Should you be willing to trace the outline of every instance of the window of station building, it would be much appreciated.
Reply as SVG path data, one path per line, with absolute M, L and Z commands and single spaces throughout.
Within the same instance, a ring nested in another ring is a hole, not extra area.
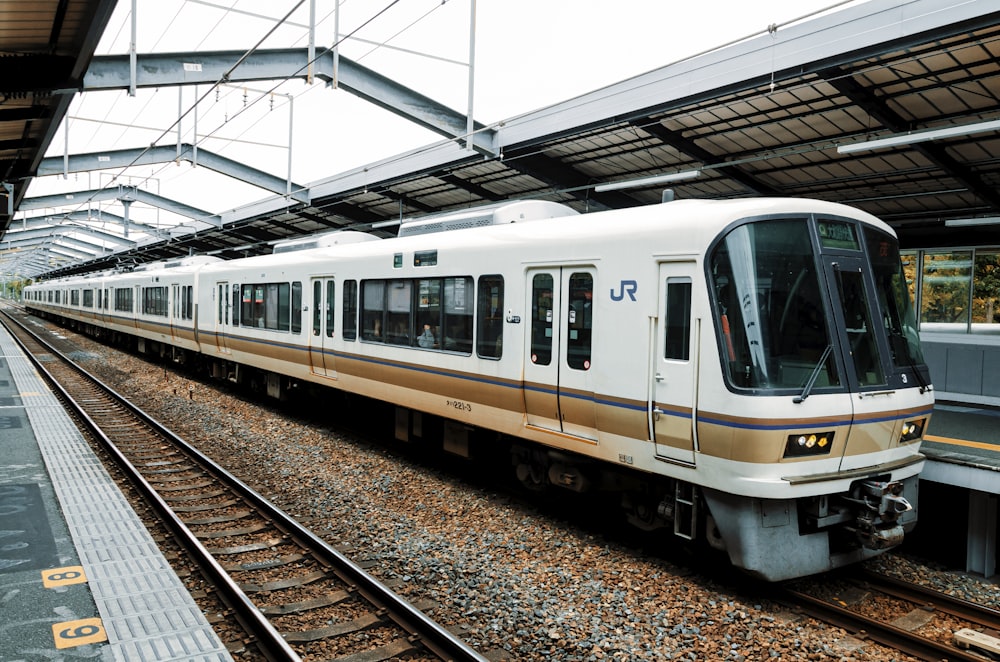
M 927 331 L 967 333 L 970 318 L 970 302 L 972 279 L 972 251 L 952 251 L 932 252 L 928 251 L 923 254 L 920 317 L 921 329 Z
M 346 280 L 343 284 L 342 310 L 343 320 L 343 327 L 342 336 L 344 340 L 356 340 L 357 336 L 357 309 L 358 305 L 357 296 L 357 280 Z
M 1000 250 L 976 250 L 974 263 L 971 320 L 971 333 L 1000 334 Z
M 498 275 L 480 276 L 478 283 L 477 326 L 477 355 L 483 358 L 498 359 L 502 357 L 504 301 L 504 281 L 502 276 Z
M 167 317 L 168 313 L 168 292 L 166 287 L 162 286 L 142 287 L 142 312 L 148 315 Z
M 83 306 L 89 308 L 94 308 L 94 289 L 87 289 L 83 290 L 82 297 Z
M 907 287 L 920 313 L 920 331 L 932 333 L 962 333 L 1000 335 L 1000 249 L 992 247 L 972 250 L 913 250 L 900 252 Z

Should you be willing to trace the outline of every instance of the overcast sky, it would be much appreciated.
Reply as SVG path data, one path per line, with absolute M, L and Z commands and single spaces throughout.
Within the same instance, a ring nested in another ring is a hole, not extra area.
M 612 0 L 478 0 L 476 21 L 474 117 L 486 124 L 536 110 L 765 30 L 769 24 L 781 24 L 845 3 L 837 0 Z M 293 96 L 292 179 L 302 185 L 442 139 L 349 94 L 318 82 L 288 81 L 219 88 L 197 106 L 199 146 L 284 178 L 287 170 L 289 134 L 288 94 Z M 468 92 L 470 0 L 342 0 L 339 32 L 353 36 L 342 43 L 343 55 L 465 114 Z M 298 0 L 139 0 L 137 50 L 141 52 L 245 51 L 260 42 Z M 163 133 L 195 100 L 195 89 L 140 90 L 135 98 L 124 92 L 78 94 L 70 109 L 68 144 L 70 154 L 175 143 L 177 132 Z M 187 164 L 134 168 L 122 180 L 215 214 L 264 197 L 269 193 Z M 35 179 L 27 195 L 33 196 L 107 186 L 120 171 Z M 97 54 L 126 54 L 130 39 L 131 1 L 120 0 Z M 262 48 L 305 47 L 308 0 L 262 44 Z M 334 43 L 333 0 L 316 0 L 317 43 L 326 47 Z M 133 219 L 174 224 L 161 213 L 133 205 Z M 67 142 L 65 130 L 59 130 L 47 156 L 62 156 Z M 183 141 L 195 142 L 191 118 L 183 121 Z M 198 97 L 210 89 L 201 85 Z

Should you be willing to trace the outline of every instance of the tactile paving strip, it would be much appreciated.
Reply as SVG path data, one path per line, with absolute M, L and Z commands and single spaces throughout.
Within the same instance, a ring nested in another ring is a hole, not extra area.
M 64 516 L 84 568 L 92 594 L 108 636 L 108 647 L 114 659 L 129 661 L 219 661 L 232 659 L 138 517 L 44 382 L 5 331 L 0 330 L 0 355 L 6 357 L 48 470 Z

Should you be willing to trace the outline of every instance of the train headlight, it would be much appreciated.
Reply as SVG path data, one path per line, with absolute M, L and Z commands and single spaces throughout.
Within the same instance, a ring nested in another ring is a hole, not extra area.
M 920 419 L 912 421 L 908 421 L 903 424 L 900 443 L 906 443 L 921 438 L 924 430 L 926 419 Z
M 828 432 L 796 434 L 791 435 L 787 438 L 784 458 L 794 457 L 813 456 L 828 454 L 831 449 L 834 436 L 834 431 L 826 431 Z

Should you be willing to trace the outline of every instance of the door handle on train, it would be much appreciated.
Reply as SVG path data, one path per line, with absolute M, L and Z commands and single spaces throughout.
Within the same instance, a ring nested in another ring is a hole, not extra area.
M 661 382 L 665 379 L 664 378 L 660 373 L 656 373 L 655 375 L 655 379 L 657 382 Z
M 654 420 L 659 420 L 660 415 L 664 413 L 664 411 L 658 407 L 654 407 L 653 412 L 652 412 L 654 416 Z

